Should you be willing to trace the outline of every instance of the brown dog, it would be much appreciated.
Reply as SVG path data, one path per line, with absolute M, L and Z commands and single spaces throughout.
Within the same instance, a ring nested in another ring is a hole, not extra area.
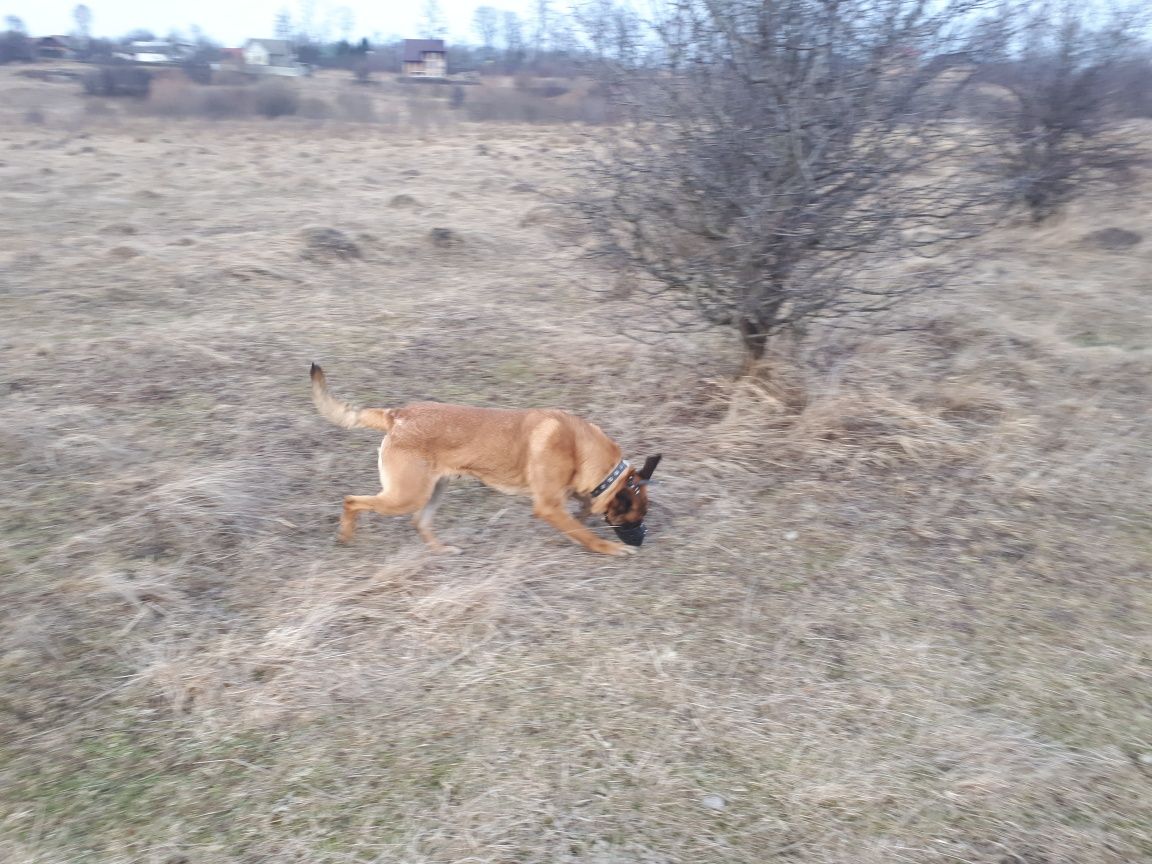
M 596 426 L 559 409 L 500 410 L 424 402 L 393 409 L 362 409 L 338 400 L 329 393 L 322 368 L 311 365 L 312 398 L 321 415 L 342 428 L 368 427 L 388 433 L 379 449 L 378 463 L 382 489 L 376 496 L 345 496 L 339 536 L 343 542 L 352 538 L 360 512 L 369 510 L 385 515 L 415 514 L 412 520 L 426 543 L 437 551 L 459 551 L 442 545 L 431 531 L 431 521 L 448 478 L 467 474 L 506 494 L 531 495 L 535 515 L 593 551 L 614 555 L 629 554 L 642 542 L 648 502 L 646 486 L 661 457 L 653 455 L 638 472 L 621 459 L 621 448 Z M 600 514 L 630 546 L 599 538 L 565 509 L 570 496 L 583 502 L 582 515 Z

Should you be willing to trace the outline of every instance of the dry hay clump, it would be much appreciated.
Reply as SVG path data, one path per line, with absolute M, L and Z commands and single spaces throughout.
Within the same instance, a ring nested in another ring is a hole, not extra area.
M 852 371 L 843 369 L 834 385 L 786 361 L 772 361 L 766 377 L 743 378 L 733 382 L 715 382 L 704 411 L 717 414 L 720 421 L 714 431 L 723 446 L 755 460 L 758 454 L 771 463 L 787 462 L 828 469 L 873 471 L 903 463 L 928 464 L 963 462 L 981 447 L 982 434 L 995 428 L 1000 435 L 1012 425 L 1004 395 L 995 388 L 979 385 L 942 384 L 923 393 L 892 386 L 879 386 L 866 375 L 859 381 L 852 381 Z M 856 361 L 868 365 L 868 358 Z

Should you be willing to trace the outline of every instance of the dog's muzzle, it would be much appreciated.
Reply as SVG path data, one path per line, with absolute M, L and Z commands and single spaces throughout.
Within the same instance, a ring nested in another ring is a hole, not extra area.
M 613 526 L 613 530 L 622 542 L 628 545 L 638 547 L 642 545 L 646 534 L 646 528 L 645 523 L 641 522 L 632 525 L 622 526 Z

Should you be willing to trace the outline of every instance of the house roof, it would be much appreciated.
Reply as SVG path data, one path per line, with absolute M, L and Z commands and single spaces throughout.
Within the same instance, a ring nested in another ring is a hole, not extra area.
M 439 53 L 445 53 L 444 39 L 405 39 L 403 45 L 403 62 L 419 62 L 423 60 L 423 54 L 428 52 Z

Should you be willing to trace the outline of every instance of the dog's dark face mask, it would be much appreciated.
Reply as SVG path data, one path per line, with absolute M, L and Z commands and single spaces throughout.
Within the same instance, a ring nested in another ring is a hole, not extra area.
M 605 521 L 612 526 L 619 539 L 625 544 L 638 547 L 642 544 L 646 533 L 644 521 L 648 507 L 647 485 L 662 456 L 658 454 L 647 459 L 639 471 L 629 470 L 625 479 L 609 503 L 605 512 Z

